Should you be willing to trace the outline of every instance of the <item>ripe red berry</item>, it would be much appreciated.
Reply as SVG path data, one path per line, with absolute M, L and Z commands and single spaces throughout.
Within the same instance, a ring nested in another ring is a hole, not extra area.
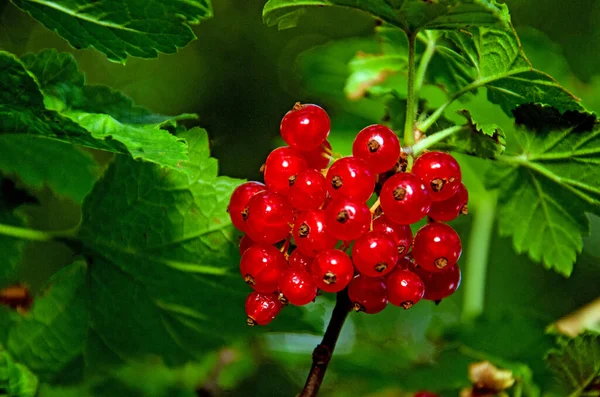
M 328 140 L 325 140 L 322 144 L 315 149 L 308 151 L 303 151 L 301 152 L 307 162 L 309 167 L 318 170 L 326 169 L 329 164 L 331 156 L 332 147 Z
M 462 181 L 462 177 L 460 167 L 458 163 L 450 154 L 442 152 L 427 152 L 418 157 L 415 161 L 411 171 L 423 180 L 430 194 L 432 201 L 442 201 L 448 199 L 455 193 Z
M 403 225 L 391 222 L 384 214 L 373 220 L 373 231 L 381 231 L 390 234 L 394 240 L 398 250 L 398 254 L 402 256 L 407 254 L 412 244 L 413 239 L 411 227 L 407 225 Z
M 266 325 L 272 321 L 279 313 L 283 305 L 278 299 L 278 293 L 265 294 L 256 292 L 251 292 L 246 299 L 245 308 L 247 316 L 247 322 L 249 326 L 258 325 Z
M 326 112 L 319 106 L 312 104 L 303 104 L 297 103 L 292 110 L 286 113 L 281 122 L 280 128 L 280 132 L 283 139 L 287 144 L 299 150 L 308 151 L 316 148 L 323 143 L 329 134 L 330 128 L 330 120 Z
M 338 292 L 344 289 L 348 284 L 354 275 L 354 267 L 349 257 L 343 251 L 335 249 L 332 249 L 321 252 L 312 263 L 310 273 L 312 274 L 318 288 L 326 292 Z
M 457 262 L 461 254 L 462 249 L 460 237 L 452 227 L 446 224 L 435 222 L 424 226 L 416 233 L 413 244 L 412 254 L 416 263 L 424 269 L 431 272 L 438 272 L 448 268 Z
M 461 277 L 461 272 L 458 264 L 454 264 L 444 271 L 435 273 L 429 272 L 419 266 L 413 267 L 413 271 L 419 275 L 425 286 L 425 293 L 423 298 L 427 300 L 438 301 L 443 299 L 453 294 L 460 285 Z
M 262 244 L 256 244 L 246 250 L 241 259 L 240 264 L 240 271 L 245 282 L 253 288 L 256 292 L 270 293 L 277 290 L 278 280 L 283 272 L 287 267 L 287 263 L 282 253 L 273 246 Z
M 263 183 L 251 181 L 252 182 L 246 182 L 237 187 L 232 194 L 228 208 L 229 215 L 234 226 L 241 231 L 245 231 L 245 220 L 246 214 L 245 210 L 250 199 L 256 194 L 267 189 Z
M 398 173 L 390 177 L 384 184 L 380 196 L 381 206 L 386 216 L 392 221 L 396 223 L 408 225 L 416 222 L 423 218 L 429 211 L 431 204 L 430 195 L 422 180 L 413 173 Z
M 334 198 L 349 198 L 363 202 L 367 201 L 373 193 L 375 185 L 375 175 L 369 169 L 364 160 L 353 157 L 344 157 L 334 162 L 329 169 L 326 176 L 328 193 Z
M 390 303 L 394 305 L 403 307 L 406 311 L 409 309 L 415 304 L 421 300 L 425 291 L 425 286 L 423 282 L 417 274 L 411 271 L 399 268 L 397 268 L 384 278 L 388 289 L 388 298 Z
M 329 205 L 325 211 L 325 224 L 327 229 L 327 233 L 340 240 L 349 241 L 357 239 L 369 230 L 371 219 L 371 214 L 369 209 L 365 203 L 342 198 L 333 200 Z
M 325 211 L 319 210 L 314 210 L 301 213 L 296 218 L 292 232 L 297 249 L 306 255 L 314 257 L 322 251 L 334 248 L 338 240 L 334 237 L 330 235 L 326 229 L 325 218 Z
M 270 244 L 273 244 L 286 238 L 290 233 L 294 215 L 293 208 L 286 197 L 270 191 L 265 191 L 255 195 L 248 203 L 246 222 L 246 233 L 253 241 Z
M 299 250 L 295 249 L 290 255 L 288 259 L 289 267 L 292 269 L 304 270 L 310 272 L 311 267 L 314 257 L 311 257 L 304 254 Z
M 437 221 L 444 222 L 448 222 L 454 219 L 461 214 L 467 214 L 468 191 L 462 182 L 453 196 L 443 201 L 434 201 L 431 206 L 428 216 Z
M 244 235 L 240 241 L 239 245 L 239 249 L 240 255 L 243 255 L 246 250 L 257 243 L 252 240 L 246 235 Z
M 324 204 L 327 193 L 326 181 L 324 176 L 318 171 L 314 169 L 307 169 L 297 174 L 293 180 L 292 185 L 289 190 L 289 199 L 291 203 L 296 209 L 304 211 L 319 209 Z
M 352 250 L 352 259 L 356 268 L 362 275 L 370 277 L 380 277 L 392 271 L 398 260 L 398 249 L 391 235 L 380 231 L 372 231 L 366 233 L 355 241 Z
M 361 130 L 356 137 L 354 141 L 352 150 L 353 156 L 363 159 L 373 173 L 378 174 L 390 170 L 397 163 L 400 153 L 400 145 L 399 140 L 395 133 L 387 127 L 382 125 L 371 125 Z
M 289 193 L 290 187 L 293 183 L 298 173 L 308 168 L 307 162 L 299 151 L 289 147 L 280 147 L 273 150 L 266 159 L 264 171 L 264 180 L 269 190 L 285 195 Z
M 388 302 L 386 286 L 382 278 L 365 277 L 364 275 L 358 275 L 357 277 L 353 278 L 348 287 L 348 295 L 355 311 L 362 311 L 369 314 L 374 314 L 380 312 L 386 307 Z
M 436 394 L 431 392 L 424 391 L 419 392 L 415 393 L 413 397 L 440 397 Z
M 280 301 L 287 302 L 293 305 L 300 306 L 307 304 L 315 299 L 317 292 L 317 288 L 312 276 L 310 273 L 304 270 L 294 269 L 290 268 L 283 272 L 279 281 Z

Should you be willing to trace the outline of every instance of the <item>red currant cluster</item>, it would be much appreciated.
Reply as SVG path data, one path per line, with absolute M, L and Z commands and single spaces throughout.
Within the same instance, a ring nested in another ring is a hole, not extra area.
M 332 157 L 331 146 L 327 140 L 331 123 L 326 112 L 318 106 L 310 104 L 297 104 L 283 118 L 280 128 L 282 137 L 289 146 L 277 148 L 268 155 L 263 170 L 265 184 L 258 182 L 245 182 L 233 192 L 228 209 L 233 224 L 245 234 L 240 243 L 242 278 L 255 290 L 247 297 L 246 308 L 249 325 L 264 325 L 272 321 L 286 303 L 304 305 L 314 300 L 319 290 L 334 293 L 346 288 L 356 311 L 379 313 L 389 303 L 408 309 L 423 298 L 438 301 L 452 294 L 460 283 L 460 271 L 457 264 L 462 249 L 459 235 L 445 223 L 466 212 L 467 191 L 461 180 L 461 171 L 455 159 L 447 153 L 427 152 L 416 159 L 410 173 L 405 171 L 407 158 L 401 151 L 399 140 L 393 131 L 383 125 L 371 125 L 360 131 L 353 144 L 353 156 L 339 158 L 329 166 Z M 410 225 L 427 216 L 432 221 L 420 229 L 413 238 Z M 379 196 L 371 209 L 366 204 L 375 191 Z

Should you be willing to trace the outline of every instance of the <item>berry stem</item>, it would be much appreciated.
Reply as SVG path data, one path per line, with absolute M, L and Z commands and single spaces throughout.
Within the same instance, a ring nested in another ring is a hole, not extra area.
M 47 241 L 68 240 L 74 238 L 78 229 L 78 226 L 70 229 L 55 231 L 42 231 L 8 225 L 4 224 L 0 224 L 0 234 L 26 240 L 49 242 Z
M 284 255 L 287 260 L 289 256 L 288 253 L 291 241 L 291 235 L 289 235 L 285 240 L 285 241 L 280 250 Z
M 415 57 L 416 37 L 416 33 L 409 33 L 407 37 L 408 39 L 408 75 L 406 115 L 404 133 L 404 146 L 411 146 L 415 144 L 414 133 L 414 127 L 416 111 L 418 100 L 415 94 Z
M 427 137 L 422 139 L 418 142 L 413 145 L 412 150 L 412 155 L 416 157 L 424 150 L 435 144 L 460 131 L 467 128 L 466 126 L 453 126 L 437 132 Z
M 380 198 L 378 197 L 376 201 L 370 208 L 370 211 L 373 215 L 376 211 L 380 206 Z
M 330 360 L 331 360 L 336 343 L 348 314 L 352 309 L 352 304 L 349 299 L 347 289 L 345 289 L 337 293 L 336 303 L 332 313 L 331 318 L 321 343 L 314 349 L 312 357 L 312 365 L 304 388 L 298 397 L 313 397 L 317 396 Z
M 469 204 L 469 209 L 473 208 L 473 225 L 469 237 L 465 267 L 463 289 L 464 287 L 462 318 L 463 321 L 471 321 L 483 313 L 484 309 L 485 286 L 490 243 L 493 233 L 497 198 L 495 193 L 482 190 L 477 197 L 478 199 Z
M 426 35 L 425 42 L 426 46 L 424 52 L 421 57 L 416 73 L 415 82 L 415 96 L 418 100 L 420 91 L 423 85 L 425 79 L 425 75 L 430 62 L 436 50 L 436 39 L 432 31 L 426 31 L 425 34 Z

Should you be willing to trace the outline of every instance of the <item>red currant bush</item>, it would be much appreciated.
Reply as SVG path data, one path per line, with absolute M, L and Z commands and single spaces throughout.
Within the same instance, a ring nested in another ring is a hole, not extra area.
M 302 151 L 302 155 L 303 155 L 307 162 L 309 167 L 316 170 L 321 170 L 326 168 L 329 164 L 331 156 L 332 151 L 332 147 L 328 140 L 325 140 L 321 145 L 316 148 L 309 151 Z
M 313 257 L 322 251 L 334 248 L 338 240 L 327 233 L 325 222 L 325 211 L 319 210 L 303 212 L 296 218 L 293 230 L 294 241 L 298 250 L 304 254 Z
M 289 268 L 282 273 L 278 283 L 280 294 L 280 300 L 285 303 L 289 303 L 298 306 L 305 305 L 314 300 L 317 293 L 317 287 L 310 273 L 305 270 Z
M 291 254 L 288 259 L 289 268 L 293 269 L 304 270 L 310 272 L 311 267 L 314 257 L 311 257 L 304 254 L 299 250 L 295 249 Z
M 240 264 L 240 272 L 246 283 L 258 292 L 268 293 L 277 291 L 278 281 L 282 273 L 287 267 L 286 260 L 281 252 L 272 246 L 261 244 L 256 244 L 246 250 L 241 259 Z
M 321 252 L 312 263 L 311 272 L 318 288 L 326 292 L 338 292 L 344 289 L 348 284 L 354 275 L 354 268 L 350 259 L 342 250 L 332 249 Z
M 386 216 L 392 221 L 396 223 L 408 225 L 416 222 L 423 218 L 429 212 L 431 205 L 431 200 L 430 195 L 422 180 L 413 173 L 398 173 L 388 179 L 383 185 L 380 196 L 381 206 Z
M 442 201 L 437 201 L 433 202 L 429 211 L 428 216 L 437 221 L 444 222 L 448 222 L 456 218 L 461 214 L 467 214 L 468 210 L 467 206 L 468 200 L 468 192 L 465 186 L 461 183 L 454 195 L 447 199 Z
M 298 173 L 307 169 L 308 166 L 306 161 L 299 151 L 289 147 L 281 147 L 272 151 L 265 162 L 264 175 L 265 182 L 269 190 L 275 192 L 285 195 L 289 193 L 290 187 L 293 185 Z
M 372 125 L 365 128 L 359 132 L 354 141 L 352 151 L 354 157 L 359 158 L 365 161 L 371 171 L 376 174 L 382 173 L 389 170 L 395 166 L 400 156 L 400 143 L 395 133 L 390 129 L 382 125 Z
M 355 311 L 361 311 L 370 314 L 375 314 L 382 311 L 387 305 L 388 301 L 386 285 L 382 278 L 377 278 L 367 277 L 363 275 L 357 275 L 350 283 L 348 287 L 348 295 Z
M 410 226 L 393 223 L 388 219 L 386 215 L 381 215 L 373 220 L 373 231 L 380 231 L 389 234 L 393 239 L 397 247 L 398 254 L 402 256 L 407 254 L 412 244 L 413 238 L 412 231 Z
M 243 255 L 246 250 L 252 246 L 256 244 L 257 243 L 253 241 L 246 235 L 244 235 L 241 239 L 239 245 L 239 249 L 240 255 Z
M 425 286 L 425 293 L 423 298 L 427 300 L 438 301 L 443 299 L 453 294 L 460 285 L 461 277 L 461 272 L 458 265 L 454 264 L 444 271 L 435 273 L 426 271 L 426 270 L 420 267 L 414 267 L 413 271 L 421 278 Z
M 329 134 L 330 130 L 330 119 L 326 112 L 319 106 L 312 104 L 303 104 L 297 103 L 292 110 L 287 113 L 281 121 L 280 130 L 281 135 L 285 142 L 292 147 L 298 150 L 308 151 L 318 148 L 325 140 Z
M 314 169 L 307 169 L 297 174 L 297 176 L 291 180 L 291 186 L 289 190 L 289 199 L 294 208 L 304 211 L 319 209 L 324 203 L 326 198 L 327 192 L 325 177 L 318 171 Z
M 370 277 L 379 277 L 391 272 L 398 260 L 398 249 L 392 236 L 389 234 L 379 231 L 373 231 L 365 234 L 356 240 L 352 249 L 352 259 L 356 268 L 362 275 Z
M 397 268 L 390 273 L 385 279 L 388 293 L 388 299 L 391 304 L 402 307 L 406 310 L 410 309 L 413 305 L 417 303 L 423 298 L 425 291 L 425 285 L 419 276 L 415 273 L 405 269 Z
M 278 296 L 276 293 L 266 294 L 255 292 L 251 292 L 246 299 L 245 307 L 248 325 L 267 325 L 278 315 L 282 307 L 282 303 L 278 300 Z
M 418 157 L 413 165 L 412 172 L 421 178 L 425 183 L 430 194 L 432 201 L 442 201 L 450 198 L 456 191 L 460 185 L 462 180 L 462 176 L 458 162 L 449 154 L 442 152 L 427 152 Z
M 354 201 L 347 199 L 338 199 L 331 202 L 325 211 L 325 221 L 328 233 L 338 239 L 348 241 L 357 239 L 369 230 L 371 219 L 371 214 L 369 208 L 362 202 Z
M 416 263 L 424 269 L 431 272 L 437 272 L 442 271 L 457 263 L 462 251 L 462 247 L 460 238 L 454 229 L 450 226 L 442 223 L 434 222 L 424 226 L 416 233 L 413 244 L 412 254 Z
M 242 184 L 235 189 L 230 199 L 228 210 L 229 215 L 233 224 L 238 230 L 245 231 L 245 222 L 247 215 L 246 209 L 251 198 L 258 193 L 266 190 L 266 186 L 263 183 L 251 181 Z
M 256 194 L 248 203 L 245 226 L 247 235 L 254 241 L 269 244 L 273 244 L 286 238 L 289 234 L 294 217 L 293 208 L 286 197 L 270 191 L 267 191 Z
M 354 157 L 344 157 L 334 162 L 328 171 L 326 175 L 328 192 L 334 199 L 339 198 L 349 198 L 361 202 L 365 202 L 370 198 L 373 193 L 375 185 L 375 175 L 369 169 L 364 160 Z

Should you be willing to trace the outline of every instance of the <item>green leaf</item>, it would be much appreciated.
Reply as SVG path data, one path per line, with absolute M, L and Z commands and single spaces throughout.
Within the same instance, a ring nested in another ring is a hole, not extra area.
M 379 95 L 389 93 L 393 88 L 383 88 L 380 84 L 387 80 L 387 86 L 394 85 L 389 83 L 389 77 L 406 69 L 407 63 L 407 59 L 406 54 L 367 54 L 360 52 L 347 64 L 350 72 L 344 88 L 344 92 L 349 99 L 354 100 L 363 97 L 368 93 Z
M 5 134 L 0 136 L 0 170 L 7 175 L 17 175 L 21 181 L 29 186 L 39 189 L 46 185 L 59 195 L 68 197 L 77 202 L 82 202 L 84 198 L 91 189 L 99 173 L 98 165 L 89 154 L 83 152 L 76 147 L 59 141 L 48 140 L 36 135 L 20 134 Z
M 546 357 L 549 366 L 555 375 L 564 391 L 571 397 L 575 397 L 589 395 L 593 395 L 594 391 L 597 392 L 597 385 L 600 381 L 600 334 L 588 332 L 571 339 L 564 337 L 558 338 L 558 347 L 550 351 Z M 595 383 L 596 388 L 592 390 L 591 385 Z M 586 394 L 588 390 L 591 394 Z
M 501 235 L 511 235 L 517 252 L 527 252 L 534 261 L 542 261 L 547 268 L 552 268 L 564 276 L 570 276 L 577 255 L 582 249 L 582 236 L 589 234 L 589 222 L 585 212 L 600 214 L 600 189 L 597 182 L 600 178 L 600 172 L 598 154 L 600 150 L 600 126 L 591 115 L 572 113 L 578 116 L 572 118 L 562 117 L 561 123 L 541 129 L 533 130 L 524 127 L 515 135 L 520 148 L 518 152 L 496 157 L 499 161 L 486 177 L 488 186 L 499 189 L 499 227 Z M 535 127 L 534 122 L 529 122 L 528 127 Z M 517 123 L 524 121 L 518 118 Z
M 50 380 L 75 358 L 82 353 L 87 332 L 88 317 L 87 310 L 87 291 L 85 285 L 86 266 L 84 262 L 78 261 L 60 270 L 50 279 L 40 296 L 36 297 L 31 311 L 25 314 L 12 324 L 9 330 L 6 348 L 16 360 L 26 365 L 42 380 Z
M 579 100 L 562 87 L 550 76 L 538 70 L 534 69 L 522 50 L 519 40 L 512 26 L 508 24 L 486 27 L 472 27 L 468 31 L 450 32 L 446 35 L 456 46 L 463 56 L 477 72 L 474 80 L 463 86 L 451 95 L 456 96 L 483 87 L 487 87 L 488 99 L 493 103 L 498 104 L 507 115 L 512 116 L 512 110 L 521 104 L 536 103 L 553 106 L 562 112 L 569 110 L 584 110 Z M 455 60 L 454 64 L 458 69 L 463 67 L 461 61 Z
M 347 0 L 269 0 L 263 10 L 263 21 L 270 26 L 278 25 L 279 29 L 293 28 L 308 7 L 339 6 L 347 7 L 365 12 L 374 17 L 401 28 L 408 32 L 415 32 L 425 29 L 458 29 L 470 26 L 489 25 L 508 18 L 507 7 L 498 5 L 495 1 L 485 0 L 441 0 L 433 2 L 418 0 L 393 0 L 389 1 Z
M 20 239 L 0 234 L 0 251 L 2 254 L 0 257 L 0 289 L 17 281 L 17 267 L 22 257 L 23 250 L 25 246 L 25 241 Z M 24 226 L 24 221 L 8 208 L 4 198 L 2 189 L 0 192 L 0 224 L 7 224 L 13 226 Z M 3 182 L 0 178 L 0 189 Z
M 110 0 L 91 4 L 83 0 L 74 0 L 67 3 L 42 0 L 13 0 L 13 3 L 39 21 L 47 28 L 57 33 L 77 49 L 92 47 L 105 54 L 109 60 L 124 63 L 129 55 L 144 58 L 157 58 L 158 52 L 173 53 L 196 38 L 189 24 L 198 24 L 201 20 L 212 16 L 212 8 L 210 0 L 192 0 L 177 2 L 154 0 L 142 2 L 131 0 L 120 1 Z
M 0 350 L 0 394 L 6 394 L 13 397 L 33 397 L 36 395 L 38 387 L 38 379 L 29 369 L 21 364 L 14 362 L 10 355 L 5 351 Z

